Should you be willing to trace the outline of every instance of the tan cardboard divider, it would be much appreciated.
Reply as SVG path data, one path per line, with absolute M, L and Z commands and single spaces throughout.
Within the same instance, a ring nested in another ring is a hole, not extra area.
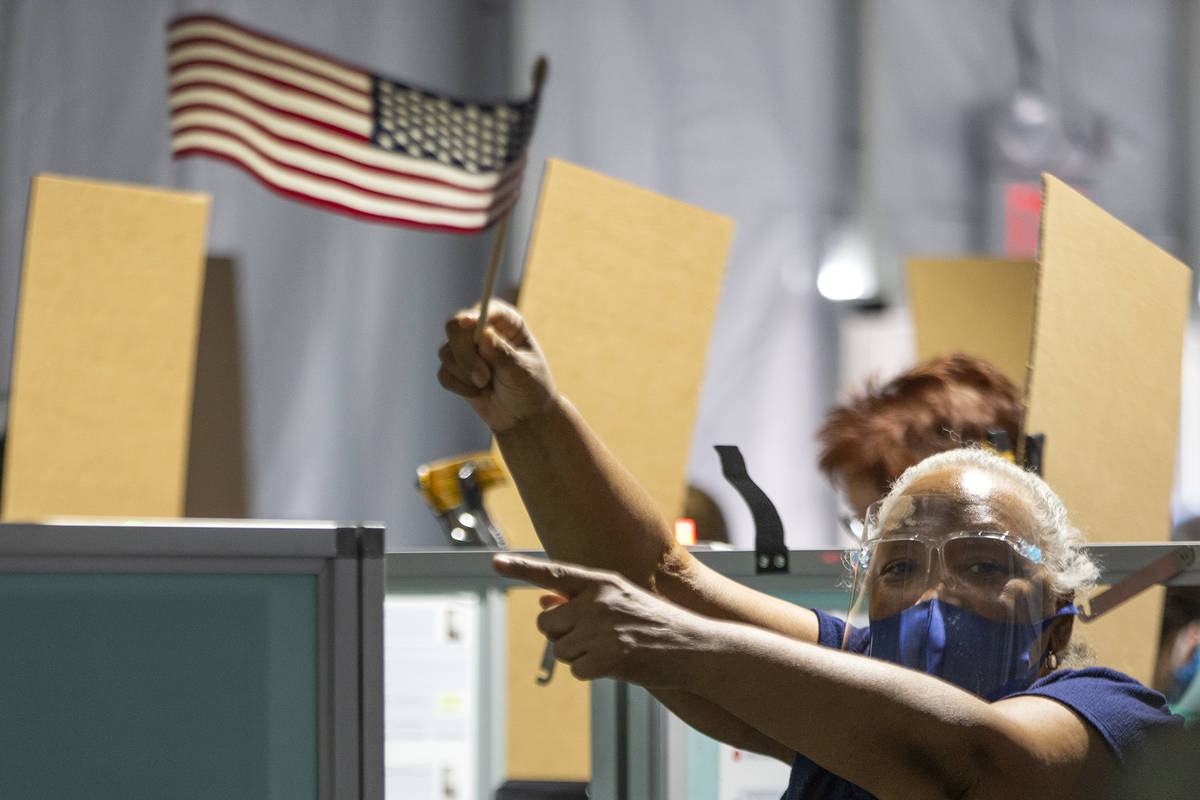
M 1161 541 L 1170 539 L 1170 499 L 1178 435 L 1182 348 L 1188 312 L 1190 276 L 1188 268 L 1057 179 L 1046 177 L 1042 220 L 1038 304 L 1026 425 L 1028 431 L 1045 431 L 1044 475 L 1066 504 L 1076 525 L 1094 542 Z M 1094 646 L 1102 663 L 1131 674 L 1148 685 L 1152 679 L 1161 619 L 1163 591 L 1160 587 L 1124 604 L 1089 625 L 1076 625 L 1076 634 Z
M 1046 435 L 1043 475 L 1068 506 L 1072 519 L 1092 543 L 1160 541 L 1170 538 L 1169 498 L 1175 461 L 1183 336 L 1187 318 L 1190 270 L 1053 176 L 1046 176 L 1038 263 L 980 259 L 912 259 L 908 265 L 910 295 L 920 359 L 957 349 L 991 360 L 1026 392 L 1025 432 Z M 1089 624 L 1076 623 L 1074 637 L 1092 646 L 1100 663 L 1124 671 L 1147 684 L 1151 681 L 1162 608 L 1162 589 L 1151 590 Z
M 613 452 L 650 491 L 665 519 L 677 518 L 683 506 L 688 455 L 707 349 L 733 226 L 729 219 L 552 158 L 546 165 L 518 303 L 552 366 L 558 387 L 574 403 Z M 560 667 L 548 687 L 534 683 L 545 641 L 534 627 L 539 590 L 510 592 L 509 619 L 508 774 L 511 778 L 585 780 L 590 776 L 588 688 Z M 514 486 L 488 492 L 488 507 L 514 548 L 540 546 Z
M 45 175 L 34 178 L 30 201 L 14 357 L 8 433 L 3 485 L 3 519 L 14 520 L 70 515 L 178 517 L 185 512 L 188 452 L 209 199 L 201 195 Z
M 913 259 L 908 262 L 908 281 L 910 305 L 916 324 L 916 354 L 921 361 L 956 350 L 986 358 L 1023 391 L 1025 387 L 1033 334 L 1037 263 L 980 258 L 955 260 Z

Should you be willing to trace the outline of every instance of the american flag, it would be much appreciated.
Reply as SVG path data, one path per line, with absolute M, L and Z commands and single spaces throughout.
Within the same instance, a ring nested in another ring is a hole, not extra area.
M 226 160 L 248 171 L 266 186 L 289 197 L 369 220 L 465 234 L 481 231 L 506 214 L 517 199 L 529 141 L 537 111 L 543 65 L 539 64 L 532 95 L 524 101 L 480 103 L 445 97 L 367 71 L 215 16 L 178 17 L 168 25 L 169 103 L 174 157 L 197 154 Z

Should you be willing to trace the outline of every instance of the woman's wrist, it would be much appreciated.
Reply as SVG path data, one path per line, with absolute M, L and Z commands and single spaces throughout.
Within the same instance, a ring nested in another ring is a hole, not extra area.
M 553 390 L 547 393 L 539 407 L 525 415 L 515 419 L 511 424 L 503 428 L 490 428 L 497 440 L 535 438 L 542 436 L 553 423 L 555 418 L 563 415 L 569 403 L 562 395 Z

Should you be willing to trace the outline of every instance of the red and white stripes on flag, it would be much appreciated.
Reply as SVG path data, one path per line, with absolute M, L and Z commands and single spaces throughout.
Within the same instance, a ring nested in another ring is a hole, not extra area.
M 506 214 L 517 198 L 539 97 L 540 84 L 526 101 L 475 103 L 444 97 L 382 77 L 215 16 L 189 16 L 173 20 L 168 27 L 169 103 L 174 157 L 199 154 L 226 160 L 248 171 L 265 185 L 289 197 L 369 220 L 466 234 L 481 231 Z

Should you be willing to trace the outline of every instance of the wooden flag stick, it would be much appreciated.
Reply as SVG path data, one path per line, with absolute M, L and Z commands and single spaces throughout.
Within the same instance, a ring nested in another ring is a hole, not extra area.
M 511 214 L 511 207 L 499 222 L 494 241 L 490 262 L 486 275 L 480 303 L 480 312 L 473 339 L 477 345 L 487 324 L 488 305 L 492 294 Z M 539 101 L 542 87 L 546 79 L 548 68 L 546 58 L 539 57 L 533 71 L 533 79 L 534 87 L 533 100 L 535 104 Z
M 495 236 L 489 266 L 485 278 L 480 304 L 479 319 L 473 337 L 474 342 L 478 343 L 486 326 L 488 306 L 493 290 L 511 214 L 510 210 L 499 222 Z

